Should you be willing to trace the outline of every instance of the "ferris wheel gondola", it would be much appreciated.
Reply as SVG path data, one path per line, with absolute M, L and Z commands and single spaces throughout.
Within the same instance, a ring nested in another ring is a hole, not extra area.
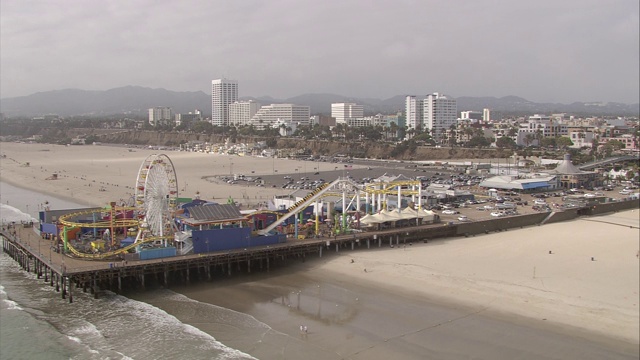
M 138 211 L 138 215 L 142 220 L 141 230 L 147 233 L 141 236 L 165 237 L 170 236 L 173 226 L 172 219 L 176 209 L 178 196 L 178 189 L 177 178 L 174 166 L 169 157 L 163 154 L 152 154 L 145 159 L 140 168 L 137 176 L 135 194 L 134 198 Z

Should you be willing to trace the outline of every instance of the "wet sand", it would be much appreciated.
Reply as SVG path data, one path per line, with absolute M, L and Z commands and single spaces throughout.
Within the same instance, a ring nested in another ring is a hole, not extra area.
M 339 253 L 326 252 L 324 257 L 296 263 L 269 273 L 240 274 L 233 278 L 173 289 L 201 302 L 215 304 L 248 314 L 269 325 L 273 330 L 250 336 L 232 336 L 233 346 L 261 358 L 272 358 L 274 347 L 287 358 L 336 359 L 346 358 L 359 359 L 419 359 L 424 358 L 451 359 L 468 358 L 501 359 L 523 358 L 528 359 L 630 359 L 638 357 L 638 311 L 639 263 L 636 256 L 639 240 L 638 211 L 628 211 L 608 215 L 467 238 L 444 239 L 398 248 L 343 250 Z M 298 329 L 301 324 L 308 325 L 309 334 L 301 337 Z M 215 337 L 224 336 L 225 332 L 213 325 L 211 331 Z

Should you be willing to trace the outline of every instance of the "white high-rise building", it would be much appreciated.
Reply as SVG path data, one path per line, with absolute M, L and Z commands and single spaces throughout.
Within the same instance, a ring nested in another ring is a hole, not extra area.
M 289 123 L 293 122 L 299 125 L 308 125 L 310 120 L 310 107 L 290 104 L 272 104 L 270 105 L 261 107 L 258 111 L 252 118 L 250 124 L 259 130 L 271 127 L 279 123 Z
M 457 118 L 457 107 L 456 100 L 439 93 L 432 93 L 434 94 L 427 95 L 427 97 L 424 101 L 424 125 L 423 130 L 427 130 L 431 131 L 432 136 L 436 141 L 440 141 L 453 124 L 455 126 Z
M 419 99 L 415 96 L 406 96 L 405 101 L 405 123 L 407 129 L 412 129 L 417 130 L 423 128 L 423 114 L 424 100 Z
M 332 103 L 331 106 L 331 116 L 336 119 L 336 124 L 346 124 L 348 119 L 359 119 L 364 117 L 363 105 L 359 105 L 354 103 Z
M 172 109 L 169 107 L 156 107 L 148 109 L 148 116 L 149 124 L 153 126 L 165 125 L 173 121 L 172 113 Z
M 212 114 L 211 123 L 215 126 L 229 126 L 229 104 L 236 102 L 238 99 L 238 84 L 236 80 L 222 79 L 218 79 L 216 80 L 212 80 Z
M 237 101 L 233 103 L 229 104 L 229 125 L 239 127 L 237 126 L 242 126 L 249 125 L 251 118 L 257 113 L 261 106 L 260 104 L 252 100 L 247 101 Z
M 481 120 L 483 117 L 483 112 L 477 111 L 461 111 L 460 115 L 460 119 L 463 120 L 472 120 L 470 119 L 477 120 Z
M 484 109 L 483 110 L 483 120 L 485 123 L 491 121 L 491 113 L 490 109 L 486 108 Z

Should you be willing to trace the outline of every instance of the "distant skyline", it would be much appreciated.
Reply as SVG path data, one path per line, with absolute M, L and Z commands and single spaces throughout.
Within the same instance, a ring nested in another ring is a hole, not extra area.
M 422 95 L 438 92 L 453 96 L 519 96 L 531 101 L 561 103 L 604 101 L 638 103 L 640 95 L 640 5 L 635 0 L 545 0 L 530 2 L 503 0 L 456 1 L 406 0 L 370 2 L 352 0 L 319 2 L 291 0 L 276 0 L 263 2 L 138 0 L 126 1 L 39 1 L 1 0 L 0 5 L 0 98 L 7 98 L 60 89 L 104 90 L 130 85 L 181 91 L 201 91 L 211 94 L 211 80 L 222 78 L 238 80 L 239 96 L 286 98 L 309 93 L 329 93 L 355 97 L 384 99 L 399 95 Z

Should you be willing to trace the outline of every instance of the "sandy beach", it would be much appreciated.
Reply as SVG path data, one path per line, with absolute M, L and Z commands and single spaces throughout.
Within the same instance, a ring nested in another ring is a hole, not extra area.
M 636 347 L 639 342 L 639 266 L 640 219 L 638 209 L 596 217 L 582 218 L 568 222 L 514 230 L 467 238 L 443 239 L 392 249 L 386 248 L 363 251 L 345 251 L 308 262 L 302 269 L 308 276 L 329 277 L 416 299 L 427 298 L 443 304 L 470 308 L 474 311 L 507 317 L 518 316 L 545 324 L 551 323 L 575 331 L 615 338 Z M 2 143 L 0 149 L 3 157 L 0 161 L 0 174 L 3 181 L 42 192 L 70 198 L 88 205 L 102 206 L 132 196 L 139 165 L 149 155 L 159 151 L 101 146 L 59 146 L 55 145 Z M 242 173 L 255 176 L 285 174 L 311 172 L 311 164 L 299 161 L 180 152 L 167 152 L 177 170 L 181 196 L 192 197 L 198 191 L 203 199 L 223 202 L 230 196 L 241 203 L 254 204 L 283 192 L 280 188 L 229 185 L 208 181 L 206 177 Z M 283 320 L 282 331 L 296 326 L 297 318 Z M 334 338 L 311 337 L 320 346 L 327 346 Z M 317 164 L 322 172 L 334 169 L 334 164 Z M 190 297 L 198 298 L 197 290 L 186 290 Z M 58 174 L 58 180 L 44 180 L 54 173 Z M 253 307 L 256 316 L 268 314 Z M 323 327 L 309 319 L 316 331 Z
M 180 303 L 164 304 L 166 310 L 186 322 L 199 326 L 226 343 L 261 358 L 270 358 L 269 354 L 283 354 L 282 358 L 337 359 L 419 359 L 423 358 L 458 359 L 471 357 L 485 359 L 565 359 L 638 358 L 639 312 L 638 210 L 634 210 L 552 224 L 466 238 L 453 238 L 414 243 L 405 247 L 346 250 L 328 252 L 322 257 L 294 263 L 271 272 L 219 279 L 213 282 L 179 287 L 172 289 L 202 303 L 225 307 L 249 315 L 271 327 L 269 331 L 249 327 L 240 329 L 205 320 L 194 310 L 180 310 Z M 301 337 L 298 330 L 300 324 L 308 325 L 312 332 Z M 143 300 L 161 306 L 153 294 Z
M 300 176 L 311 175 L 318 169 L 323 174 L 336 168 L 334 164 L 274 158 L 266 158 L 232 155 L 217 155 L 195 152 L 166 151 L 112 146 L 66 146 L 46 144 L 29 144 L 0 142 L 0 153 L 5 156 L 0 162 L 0 178 L 9 183 L 37 191 L 75 200 L 93 206 L 106 206 L 109 202 L 129 199 L 134 193 L 138 171 L 144 160 L 151 154 L 165 154 L 173 161 L 178 179 L 179 197 L 195 197 L 198 192 L 201 199 L 225 203 L 230 196 L 245 208 L 263 202 L 277 194 L 282 194 L 282 189 L 268 186 L 258 188 L 254 182 L 243 185 L 229 185 L 217 179 L 223 176 L 238 174 L 255 177 L 260 176 L 277 176 L 281 180 L 280 174 L 292 174 Z M 48 180 L 53 174 L 57 174 L 57 180 Z
M 639 261 L 637 257 L 640 235 L 638 210 L 616 213 L 600 217 L 582 218 L 567 222 L 465 238 L 445 239 L 400 248 L 344 254 L 321 265 L 319 270 L 353 277 L 362 282 L 391 287 L 403 292 L 418 293 L 448 302 L 452 299 L 468 305 L 497 312 L 517 314 L 531 318 L 573 326 L 639 343 Z

